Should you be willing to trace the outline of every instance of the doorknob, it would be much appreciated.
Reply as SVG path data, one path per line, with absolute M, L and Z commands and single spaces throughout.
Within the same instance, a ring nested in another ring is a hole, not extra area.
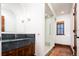
M 73 30 L 74 34 L 76 31 L 77 30 Z

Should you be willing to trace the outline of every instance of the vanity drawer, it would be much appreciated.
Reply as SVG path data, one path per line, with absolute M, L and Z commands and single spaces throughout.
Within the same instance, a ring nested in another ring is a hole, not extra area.
M 24 48 L 19 48 L 17 49 L 18 51 L 18 56 L 24 56 Z

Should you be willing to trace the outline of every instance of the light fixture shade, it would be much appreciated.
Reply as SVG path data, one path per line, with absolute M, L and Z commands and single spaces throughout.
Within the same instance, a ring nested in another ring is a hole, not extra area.
M 64 11 L 61 11 L 61 14 L 64 14 Z
M 22 23 L 24 23 L 24 20 L 22 20 Z

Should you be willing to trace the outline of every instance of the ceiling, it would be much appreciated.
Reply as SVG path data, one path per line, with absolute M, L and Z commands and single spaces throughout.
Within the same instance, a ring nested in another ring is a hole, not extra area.
M 53 8 L 56 15 L 57 16 L 64 14 L 66 14 L 70 13 L 72 9 L 72 5 L 74 4 L 70 3 L 51 3 L 52 8 Z
M 45 17 L 49 17 L 53 16 L 52 12 L 49 7 L 47 3 L 45 5 Z
M 15 15 L 23 13 L 23 11 L 22 13 L 23 9 L 20 3 L 2 3 L 1 6 L 2 13 L 4 10 L 7 11 L 14 13 Z

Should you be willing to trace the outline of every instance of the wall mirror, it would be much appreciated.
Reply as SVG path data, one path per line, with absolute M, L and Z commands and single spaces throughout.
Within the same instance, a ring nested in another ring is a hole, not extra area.
M 16 24 L 16 16 L 12 9 L 11 5 L 7 4 L 3 4 L 5 3 L 1 4 L 1 32 L 15 32 L 16 26 L 15 28 Z

